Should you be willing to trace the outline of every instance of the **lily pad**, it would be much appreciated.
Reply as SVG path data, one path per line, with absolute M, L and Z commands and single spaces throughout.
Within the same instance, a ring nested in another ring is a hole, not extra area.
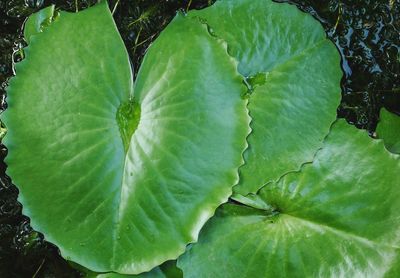
M 246 77 L 250 95 L 248 108 L 252 119 L 251 126 L 253 131 L 248 139 L 249 147 L 245 153 L 245 164 L 240 169 L 240 182 L 234 189 L 235 193 L 244 195 L 255 192 L 268 182 L 276 180 L 285 173 L 296 170 L 304 163 L 312 161 L 316 152 L 322 145 L 323 140 L 337 116 L 336 111 L 341 99 L 340 81 L 342 77 L 340 65 L 340 56 L 333 43 L 328 39 L 321 25 L 309 15 L 301 12 L 293 5 L 272 2 L 271 0 L 220 0 L 209 8 L 191 13 L 191 17 L 198 18 L 209 26 L 210 32 L 227 42 L 229 53 L 239 61 L 239 72 Z
M 235 61 L 227 55 L 226 44 L 209 35 L 206 27 L 179 14 L 147 52 L 134 87 L 129 59 L 107 4 L 103 2 L 76 14 L 61 12 L 52 23 L 43 30 L 29 31 L 29 46 L 25 49 L 26 59 L 16 65 L 16 77 L 10 81 L 7 100 L 8 108 L 2 118 L 9 130 L 4 142 L 9 151 L 6 161 L 9 167 L 7 171 L 20 190 L 19 200 L 23 205 L 23 213 L 30 217 L 32 226 L 44 234 L 47 240 L 57 245 L 64 257 L 97 272 L 113 272 L 136 274 L 147 271 L 167 260 L 176 258 L 184 251 L 187 244 L 195 241 L 202 226 L 211 217 L 218 206 L 227 200 L 238 179 L 238 167 L 243 163 L 242 154 L 246 146 L 245 139 L 249 132 L 249 119 L 246 108 L 247 101 L 241 98 L 245 89 Z
M 369 138 L 366 132 L 357 130 L 340 119 L 333 127 L 322 148 L 317 154 L 313 162 L 303 166 L 300 172 L 287 174 L 278 181 L 268 184 L 260 190 L 258 195 L 249 197 L 258 205 L 254 206 L 248 201 L 248 206 L 233 204 L 223 205 L 212 220 L 204 228 L 197 244 L 192 245 L 178 261 L 178 266 L 183 270 L 185 277 L 385 277 L 389 277 L 399 268 L 400 228 L 400 190 L 397 176 L 400 170 L 400 157 L 387 152 L 382 141 Z
M 390 112 L 383 108 L 382 107 L 380 114 L 380 120 L 377 129 L 377 133 L 378 137 L 383 139 L 388 150 L 394 153 L 400 154 L 400 117 Z

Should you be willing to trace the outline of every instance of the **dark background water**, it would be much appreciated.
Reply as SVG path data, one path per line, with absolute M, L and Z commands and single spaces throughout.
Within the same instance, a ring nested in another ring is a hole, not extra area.
M 400 0 L 297 0 L 289 1 L 279 0 L 279 2 L 289 2 L 296 5 L 302 10 L 311 14 L 321 22 L 325 29 L 329 38 L 335 43 L 342 56 L 344 75 L 342 82 L 342 102 L 338 110 L 338 117 L 346 118 L 348 122 L 373 133 L 376 127 L 380 108 L 384 107 L 400 115 Z M 4 158 L 8 150 L 0 144 L 0 277 L 79 277 L 79 273 L 75 271 L 59 256 L 57 247 L 45 241 L 42 235 L 32 229 L 29 224 L 29 218 L 21 214 L 21 205 L 17 201 L 18 191 L 5 172 Z M 119 0 L 108 0 L 111 10 L 116 6 L 114 17 L 129 53 L 136 73 L 146 49 L 173 17 L 177 10 L 199 9 L 211 4 L 214 0 Z M 98 1 L 92 0 L 0 0 L 0 111 L 6 108 L 5 100 L 7 81 L 13 74 L 12 61 L 18 62 L 22 57 L 20 50 L 25 44 L 22 34 L 23 23 L 30 14 L 50 4 L 56 4 L 57 8 L 70 11 L 82 10 Z

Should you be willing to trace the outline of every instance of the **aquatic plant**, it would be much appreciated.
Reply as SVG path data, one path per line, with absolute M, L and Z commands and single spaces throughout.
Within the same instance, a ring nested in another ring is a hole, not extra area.
M 377 142 L 341 121 L 335 123 L 340 97 L 340 58 L 334 46 L 325 36 L 325 32 L 313 18 L 300 12 L 295 7 L 266 1 L 232 1 L 224 0 L 204 10 L 177 15 L 147 52 L 135 82 L 128 57 L 105 2 L 77 14 L 55 13 L 52 7 L 31 16 L 24 31 L 29 45 L 24 49 L 25 59 L 16 66 L 17 76 L 11 80 L 8 92 L 9 108 L 2 117 L 9 130 L 4 141 L 9 149 L 7 160 L 10 175 L 21 190 L 20 199 L 24 206 L 24 213 L 31 217 L 33 226 L 59 247 L 63 256 L 94 271 L 136 274 L 149 270 L 184 253 L 186 245 L 196 241 L 201 228 L 219 206 L 231 196 L 236 203 L 223 205 L 201 234 L 199 243 L 191 245 L 178 262 L 185 276 L 268 276 L 287 275 L 385 274 L 397 267 L 398 197 L 397 181 L 387 177 L 399 170 L 398 156 L 389 153 Z M 304 268 L 304 261 L 313 261 L 312 267 Z M 328 248 L 327 256 L 318 255 Z M 374 166 L 375 159 L 383 162 Z

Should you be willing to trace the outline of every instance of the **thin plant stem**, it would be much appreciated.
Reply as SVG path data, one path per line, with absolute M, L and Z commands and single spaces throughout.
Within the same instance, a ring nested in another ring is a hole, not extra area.
M 116 11 L 117 7 L 119 4 L 120 0 L 117 0 L 116 5 L 115 3 L 114 7 L 112 11 L 112 15 L 114 15 L 115 11 Z
M 143 29 L 143 27 L 141 26 L 138 33 L 136 38 L 135 41 L 135 45 L 133 49 L 133 56 L 136 54 L 137 44 L 139 40 L 139 38 Z
M 340 0 L 339 3 L 338 15 L 335 25 L 333 29 L 334 29 L 333 33 L 336 33 L 337 28 L 339 24 L 342 14 L 343 10 L 342 12 L 342 4 Z
M 45 259 L 43 259 L 40 265 L 32 277 L 32 278 L 36 278 L 43 265 L 44 265 Z
M 187 6 L 186 11 L 187 12 L 188 12 L 192 3 L 192 0 L 190 0 Z

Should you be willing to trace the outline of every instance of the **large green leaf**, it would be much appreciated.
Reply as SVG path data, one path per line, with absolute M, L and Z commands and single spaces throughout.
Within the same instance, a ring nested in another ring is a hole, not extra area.
M 380 120 L 378 124 L 377 133 L 378 137 L 383 139 L 387 148 L 391 152 L 400 154 L 400 117 L 394 114 L 387 111 L 386 109 L 382 108 L 380 114 Z
M 260 190 L 259 194 L 251 198 L 257 205 L 247 202 L 248 206 L 231 204 L 223 205 L 202 232 L 198 243 L 193 245 L 177 262 L 186 277 L 382 277 L 386 274 L 391 278 L 392 273 L 399 269 L 400 233 L 400 193 L 399 180 L 395 178 L 400 170 L 400 157 L 385 151 L 382 141 L 369 138 L 366 132 L 357 130 L 341 120 L 334 125 L 322 148 L 317 154 L 313 163 L 304 165 L 300 172 L 286 174 L 277 182 L 268 184 Z
M 233 189 L 240 194 L 254 193 L 266 183 L 277 179 L 287 172 L 299 169 L 302 164 L 312 160 L 316 152 L 322 145 L 323 140 L 336 117 L 336 110 L 340 102 L 340 80 L 342 76 L 340 65 L 340 56 L 333 43 L 328 40 L 321 25 L 309 15 L 301 12 L 294 5 L 274 3 L 270 0 L 221 0 L 211 7 L 191 14 L 207 23 L 214 34 L 227 41 L 229 53 L 239 61 L 239 72 L 246 77 L 251 93 L 248 107 L 252 118 L 251 126 L 253 130 L 248 139 L 249 147 L 244 154 L 246 163 L 240 170 L 240 184 Z
M 242 153 L 246 145 L 245 138 L 249 131 L 249 119 L 246 108 L 247 101 L 242 99 L 243 89 L 242 79 L 236 70 L 237 63 L 227 55 L 226 45 L 209 34 L 206 28 L 197 21 L 178 15 L 147 52 L 134 89 L 128 56 L 106 3 L 104 2 L 76 14 L 62 13 L 45 29 L 28 31 L 30 45 L 25 49 L 26 59 L 16 65 L 17 76 L 11 80 L 8 92 L 8 108 L 3 119 L 9 130 L 4 142 L 10 151 L 7 157 L 8 173 L 20 189 L 19 199 L 34 228 L 44 233 L 46 239 L 58 246 L 63 256 L 97 272 L 110 271 L 135 274 L 149 270 L 167 260 L 175 258 L 184 251 L 187 243 L 195 241 L 200 229 L 218 206 L 226 201 L 238 179 L 237 169 L 243 162 Z

